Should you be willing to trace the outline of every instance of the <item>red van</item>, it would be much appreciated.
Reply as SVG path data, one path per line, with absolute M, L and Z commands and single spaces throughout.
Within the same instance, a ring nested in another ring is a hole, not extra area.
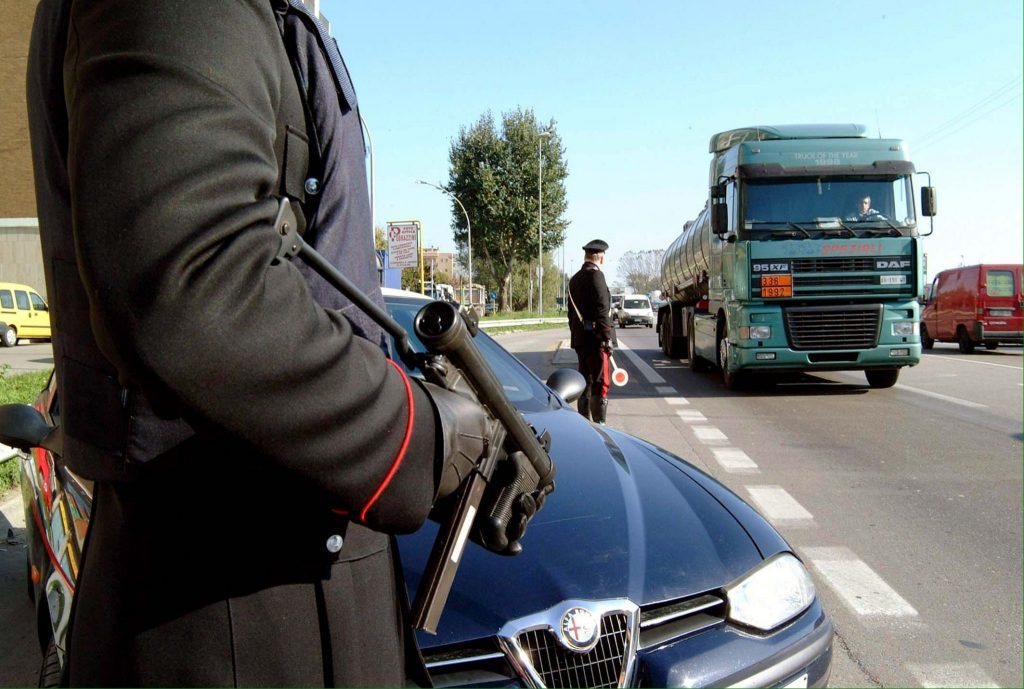
M 925 349 L 931 349 L 936 341 L 958 343 L 961 353 L 971 353 L 977 345 L 984 344 L 987 349 L 994 350 L 1001 344 L 1024 344 L 1024 326 L 1022 322 L 1022 264 L 986 264 L 961 267 L 940 272 L 932 283 L 926 304 L 921 316 L 921 341 Z

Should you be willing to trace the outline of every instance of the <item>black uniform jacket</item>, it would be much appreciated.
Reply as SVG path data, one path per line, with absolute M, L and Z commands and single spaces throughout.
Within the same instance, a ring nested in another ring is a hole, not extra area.
M 571 338 L 571 346 L 575 348 L 596 346 L 614 339 L 613 325 L 610 314 L 611 296 L 603 273 L 596 264 L 586 261 L 577 273 L 572 276 L 569 283 L 569 291 L 571 299 L 568 309 Z M 595 324 L 592 330 L 587 330 L 583 325 L 588 322 Z
M 304 142 L 307 132 L 298 89 L 269 0 L 197 3 L 190 0 L 41 0 L 33 33 L 27 82 L 41 239 L 54 327 L 53 343 L 62 396 L 74 410 L 63 417 L 67 462 L 97 481 L 92 522 L 75 600 L 70 639 L 70 681 L 92 685 L 386 685 L 404 682 L 404 669 L 393 661 L 404 651 L 390 539 L 349 520 L 389 533 L 415 530 L 428 514 L 435 488 L 435 419 L 428 399 L 371 342 L 354 335 L 346 317 L 317 305 L 295 264 L 274 261 L 278 243 L 272 224 L 278 205 L 280 162 L 288 141 Z M 325 546 L 332 535 L 344 536 L 344 547 L 336 555 Z M 346 170 L 354 178 L 365 173 L 361 157 Z M 333 230 L 371 233 L 368 217 L 363 226 Z M 351 188 L 365 192 L 365 177 Z

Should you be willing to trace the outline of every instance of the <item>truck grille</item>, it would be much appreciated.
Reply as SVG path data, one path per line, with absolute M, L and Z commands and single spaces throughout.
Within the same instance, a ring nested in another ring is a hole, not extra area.
M 600 641 L 591 651 L 581 654 L 567 650 L 558 641 L 550 630 L 532 630 L 524 632 L 517 637 L 520 645 L 535 670 L 542 679 L 545 687 L 618 687 L 623 669 L 630 631 L 626 613 L 605 615 L 601 621 Z
M 877 299 L 896 298 L 912 298 L 916 288 L 916 280 L 911 257 L 895 256 L 846 256 L 752 259 L 751 296 L 755 298 L 786 299 L 790 297 L 762 297 L 761 276 L 768 273 L 779 275 L 792 275 L 793 298 L 809 298 L 866 297 Z
M 802 258 L 792 259 L 792 272 L 797 273 L 846 272 L 869 272 L 875 270 L 875 259 L 871 257 L 831 257 L 827 258 Z
M 876 347 L 881 323 L 882 308 L 880 304 L 862 306 L 794 307 L 785 309 L 785 323 L 790 345 L 795 350 L 850 349 L 866 349 Z

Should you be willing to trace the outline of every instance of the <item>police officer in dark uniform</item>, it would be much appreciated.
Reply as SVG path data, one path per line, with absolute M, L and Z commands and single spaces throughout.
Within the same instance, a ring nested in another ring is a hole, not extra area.
M 333 41 L 299 4 L 283 0 L 244 0 L 228 3 L 40 0 L 32 35 L 27 82 L 40 233 L 53 326 L 64 462 L 94 484 L 91 519 L 71 614 L 63 682 L 83 686 L 396 686 L 427 681 L 409 626 L 405 589 L 392 535 L 417 530 L 438 500 L 453 492 L 480 454 L 490 423 L 476 401 L 417 381 L 384 355 L 382 331 L 301 266 L 277 257 L 281 240 L 275 222 L 284 197 L 292 200 L 305 239 L 381 306 L 374 265 L 362 132 L 354 93 Z
M 572 348 L 577 352 L 579 372 L 586 378 L 587 386 L 578 401 L 578 408 L 580 413 L 598 423 L 605 424 L 608 401 L 607 397 L 611 375 L 609 358 L 616 340 L 610 312 L 611 300 L 610 292 L 601 268 L 609 244 L 601 240 L 594 240 L 584 245 L 585 257 L 582 268 L 570 279 L 569 286 L 570 305 L 568 313 Z

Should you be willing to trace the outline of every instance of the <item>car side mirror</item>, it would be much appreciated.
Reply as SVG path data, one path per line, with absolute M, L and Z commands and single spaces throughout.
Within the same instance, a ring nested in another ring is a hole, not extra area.
M 7 404 L 0 407 L 0 442 L 27 452 L 33 448 L 40 447 L 60 454 L 60 436 L 56 428 L 47 424 L 40 412 L 29 404 Z
M 577 370 L 569 368 L 562 368 L 553 372 L 546 381 L 546 385 L 568 403 L 578 400 L 586 388 L 586 381 L 582 374 Z
M 922 215 L 930 217 L 937 215 L 937 192 L 935 187 L 929 186 L 923 186 L 921 189 L 921 201 Z

